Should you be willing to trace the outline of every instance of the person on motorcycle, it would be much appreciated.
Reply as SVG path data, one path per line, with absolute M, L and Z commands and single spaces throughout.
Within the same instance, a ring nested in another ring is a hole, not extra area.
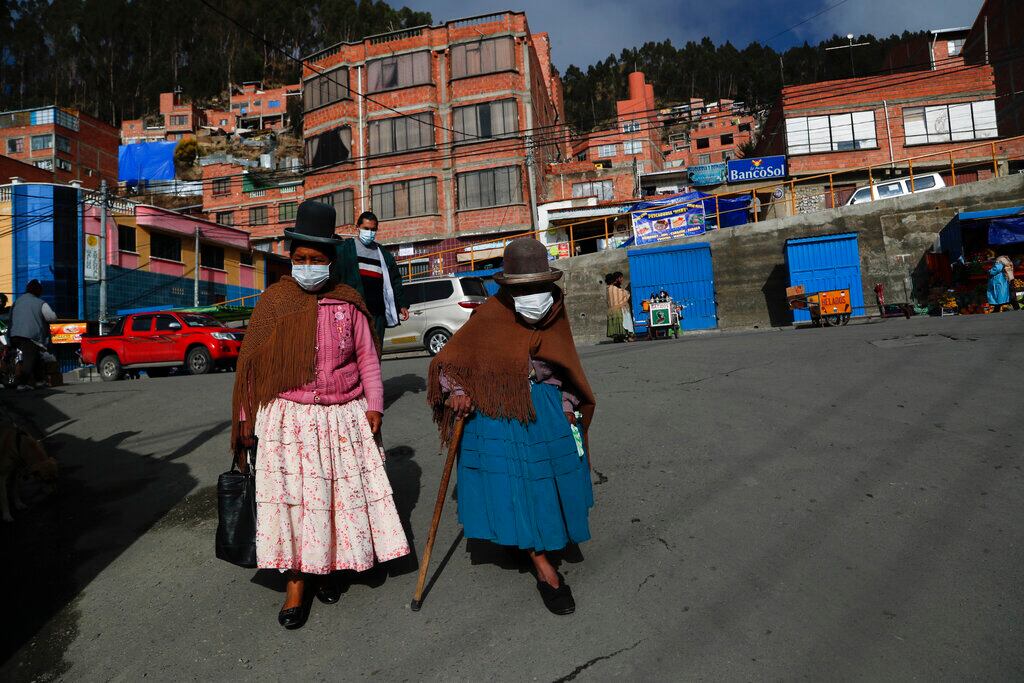
M 49 323 L 54 322 L 57 317 L 51 307 L 41 298 L 43 291 L 42 284 L 37 280 L 32 280 L 27 284 L 25 293 L 17 298 L 11 312 L 10 338 L 13 344 L 22 354 L 17 391 L 29 391 L 34 383 L 35 388 L 45 387 L 44 377 L 44 367 L 40 357 L 45 350 L 49 339 Z

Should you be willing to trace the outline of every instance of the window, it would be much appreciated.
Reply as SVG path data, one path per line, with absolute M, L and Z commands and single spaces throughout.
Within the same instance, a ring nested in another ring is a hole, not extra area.
M 574 183 L 572 186 L 572 197 L 586 197 L 593 196 L 602 201 L 613 199 L 613 181 L 593 181 L 591 182 Z
M 224 270 L 224 251 L 223 247 L 213 245 L 203 244 L 200 247 L 200 263 L 202 267 Z
M 961 55 L 966 40 L 962 38 L 947 41 L 947 50 L 950 57 Z
M 278 205 L 278 221 L 281 222 L 294 221 L 297 214 L 297 202 L 286 202 Z
M 735 158 L 735 153 L 731 151 L 727 150 L 723 151 L 721 155 L 722 161 L 727 161 Z
M 371 121 L 369 125 L 369 148 L 370 154 L 387 154 L 425 148 L 433 145 L 433 115 L 429 111 L 409 116 L 396 117 L 382 120 Z
M 262 104 L 261 100 L 256 100 L 252 102 L 252 106 L 255 107 L 260 107 Z
M 459 279 L 462 286 L 463 294 L 467 296 L 476 296 L 484 298 L 487 298 L 489 295 L 482 279 L 474 277 L 464 277 Z
M 330 194 L 312 198 L 317 201 L 328 204 L 334 208 L 336 213 L 335 227 L 350 225 L 354 225 L 354 194 L 352 189 L 344 189 Z
M 989 138 L 998 137 L 994 101 L 980 101 L 980 102 L 920 107 L 904 108 L 905 145 L 910 145 Z
M 616 144 L 605 144 L 598 147 L 598 157 L 601 158 L 613 157 L 616 156 L 617 148 Z
M 252 226 L 265 225 L 268 221 L 268 210 L 267 206 L 259 206 L 249 208 L 249 225 Z
M 52 159 L 45 159 L 39 160 L 33 162 L 36 167 L 46 170 L 53 170 L 54 167 Z
M 141 315 L 133 318 L 131 328 L 131 332 L 149 332 L 151 329 L 154 316 L 150 315 Z
M 92 169 L 87 167 L 81 166 L 83 167 L 80 167 L 83 174 L 87 177 L 93 177 L 95 173 L 96 172 Z
M 642 153 L 642 141 L 638 140 L 628 140 L 623 143 L 623 154 L 628 155 Z
M 711 163 L 711 154 L 707 153 L 697 155 L 697 161 L 698 165 L 702 165 Z
M 911 187 L 911 191 L 913 192 L 930 189 L 936 187 L 936 180 L 934 175 L 926 175 L 924 176 L 919 176 L 914 178 L 910 181 Z
M 243 250 L 239 252 L 239 263 L 242 265 L 253 266 L 254 262 L 253 252 L 251 251 Z
M 520 170 L 518 166 L 512 166 L 458 174 L 457 178 L 458 202 L 459 209 L 472 209 L 506 205 L 521 202 L 521 187 Z
M 437 200 L 436 177 L 425 178 L 371 186 L 372 204 L 374 210 L 381 220 L 433 214 L 437 212 Z
M 706 149 L 710 147 L 710 138 L 696 138 L 696 149 Z
M 450 280 L 440 280 L 436 281 L 422 283 L 421 302 L 441 301 L 450 298 L 454 293 L 454 283 Z
M 69 139 L 63 136 L 59 135 L 55 135 L 55 146 L 57 151 L 69 154 L 71 153 L 71 143 Z
M 733 134 L 722 134 L 720 137 L 720 145 L 733 145 Z
M 641 126 L 640 121 L 628 121 L 622 124 L 622 133 L 631 133 L 640 132 Z
M 493 102 L 454 108 L 454 115 L 455 142 L 470 141 L 482 138 L 491 138 L 504 136 L 517 132 L 518 128 L 518 109 L 515 99 L 507 99 Z
M 280 101 L 278 100 L 269 100 L 267 105 L 267 109 L 280 108 Z
M 739 132 L 750 132 L 751 130 L 751 124 L 749 123 L 739 123 L 738 128 Z
M 130 226 L 118 225 L 118 247 L 119 251 L 132 252 L 136 252 L 137 248 L 136 241 L 136 229 Z
M 24 152 L 24 138 L 8 138 L 6 146 L 8 154 Z
M 515 65 L 514 52 L 514 42 L 512 37 L 502 37 L 492 39 L 470 42 L 451 46 L 451 71 L 453 79 L 512 69 Z
M 342 127 L 305 139 L 305 153 L 307 167 L 316 168 L 346 162 L 351 154 L 351 129 L 347 127 Z
M 430 65 L 430 51 L 420 51 L 374 60 L 367 63 L 368 91 L 372 93 L 392 89 L 409 87 L 431 82 Z
M 221 118 L 219 121 L 219 125 L 222 126 L 226 126 L 228 123 L 228 119 L 224 118 Z
M 888 198 L 898 196 L 904 194 L 903 189 L 900 182 L 892 182 L 890 183 L 880 184 L 875 187 L 879 198 Z
M 230 178 L 214 178 L 212 185 L 212 192 L 214 196 L 226 195 L 230 193 Z
M 181 323 L 174 317 L 169 315 L 157 315 L 155 328 L 158 332 L 163 331 L 180 330 L 182 327 Z
M 58 158 L 54 161 L 56 162 L 56 166 L 59 170 L 63 170 L 69 172 L 72 170 L 71 163 L 64 159 Z
M 786 119 L 786 131 L 788 150 L 790 154 L 802 154 L 837 151 L 850 151 L 877 147 L 875 120 L 874 110 L 857 112 L 810 117 L 803 117 Z
M 870 188 L 862 188 L 854 193 L 851 199 L 850 204 L 856 204 L 871 201 L 871 193 Z
M 160 233 L 152 232 L 150 236 L 150 242 L 151 256 L 155 258 L 179 262 L 181 261 L 181 239 L 177 237 Z
M 184 126 L 188 125 L 188 115 L 170 115 L 170 126 Z
M 303 107 L 305 112 L 345 99 L 349 97 L 348 82 L 349 82 L 348 69 L 344 67 L 339 67 L 313 77 L 305 81 L 302 88 Z
M 227 226 L 234 226 L 234 211 L 217 212 L 215 216 L 217 224 Z
M 35 135 L 31 136 L 31 151 L 38 151 L 53 148 L 53 136 L 49 134 L 43 135 Z

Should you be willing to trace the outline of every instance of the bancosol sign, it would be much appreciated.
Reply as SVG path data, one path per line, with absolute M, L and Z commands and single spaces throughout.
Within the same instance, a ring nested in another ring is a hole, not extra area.
M 771 179 L 781 179 L 787 175 L 786 156 L 771 156 L 767 157 L 729 160 L 727 164 L 727 182 L 731 183 Z

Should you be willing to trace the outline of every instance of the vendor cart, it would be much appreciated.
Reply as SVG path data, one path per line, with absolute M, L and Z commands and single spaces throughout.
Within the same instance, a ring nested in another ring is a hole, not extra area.
M 648 335 L 650 339 L 661 339 L 680 336 L 681 306 L 675 302 L 667 292 L 663 291 L 657 294 L 652 294 L 651 298 L 642 302 L 642 307 L 649 314 L 648 329 Z
M 789 287 L 786 291 L 788 303 L 791 310 L 808 310 L 813 326 L 839 326 L 848 324 L 852 314 L 849 289 L 830 290 L 813 293 L 806 293 L 802 284 L 794 287 Z

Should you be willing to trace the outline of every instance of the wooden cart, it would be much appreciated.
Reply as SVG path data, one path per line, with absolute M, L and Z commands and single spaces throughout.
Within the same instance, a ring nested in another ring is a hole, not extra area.
M 810 315 L 812 324 L 816 326 L 839 326 L 848 324 L 852 314 L 849 289 L 830 290 L 807 294 L 802 284 L 794 287 L 789 287 L 786 291 L 788 303 L 791 310 L 806 310 Z

